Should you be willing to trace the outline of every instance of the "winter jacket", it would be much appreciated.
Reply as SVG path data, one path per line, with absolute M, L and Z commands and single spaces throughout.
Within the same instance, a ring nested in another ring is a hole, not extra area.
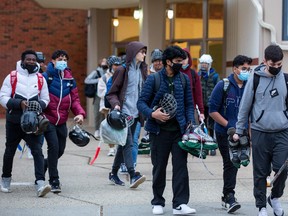
M 12 89 L 11 82 L 10 77 L 11 79 L 10 72 L 6 77 L 1 88 L 0 93 L 0 102 L 2 106 L 6 109 L 6 120 L 15 123 L 20 123 L 20 119 L 23 112 L 21 108 L 21 100 L 32 101 L 38 101 L 42 109 L 46 108 L 49 102 L 49 96 L 47 84 L 43 77 L 43 83 L 40 93 L 39 91 L 38 82 L 38 78 L 37 73 L 39 73 L 39 69 L 36 73 L 29 74 L 27 70 L 21 67 L 21 61 L 18 61 L 16 67 L 17 75 L 17 81 L 14 95 L 12 98 Z
M 156 120 L 152 118 L 153 107 L 159 104 L 160 99 L 162 99 L 165 93 L 170 93 L 169 86 L 168 78 L 166 74 L 166 69 L 164 68 L 158 72 L 160 75 L 160 84 L 159 89 L 155 89 L 155 77 L 150 74 L 144 84 L 144 86 L 137 104 L 138 109 L 147 119 L 145 126 L 145 130 L 152 133 L 158 134 L 160 131 L 160 127 Z M 183 74 L 186 82 L 184 90 L 183 86 L 182 81 L 179 73 L 173 77 L 174 91 L 174 96 L 177 102 L 176 119 L 179 124 L 181 131 L 183 134 L 189 121 L 195 124 L 192 94 L 190 85 L 190 81 L 187 75 Z
M 50 62 L 47 67 L 47 71 L 43 75 L 48 83 L 50 102 L 47 108 L 44 112 L 46 116 L 52 124 L 57 125 L 61 125 L 67 122 L 70 109 L 75 116 L 80 114 L 86 116 L 85 110 L 81 107 L 76 82 L 72 76 L 71 69 L 67 68 L 62 72 L 59 70 L 55 69 L 53 64 L 54 63 Z M 52 77 L 52 81 L 50 84 L 47 78 Z
M 227 135 L 227 130 L 231 127 L 236 127 L 237 118 L 239 110 L 240 101 L 241 101 L 246 83 L 246 82 L 247 81 L 243 82 L 243 85 L 240 89 L 234 78 L 234 74 L 231 74 L 228 78 L 229 82 L 229 86 L 226 91 L 225 93 L 224 88 L 224 82 L 223 80 L 217 83 L 217 84 L 212 92 L 209 103 L 210 104 L 209 109 L 209 113 L 215 112 L 219 112 L 219 113 L 222 117 L 228 121 L 228 125 L 225 127 L 216 122 L 215 123 L 214 128 L 216 132 Z M 246 130 L 248 127 L 248 120 L 245 125 Z M 226 102 L 224 101 L 224 97 L 226 97 Z
M 242 134 L 249 116 L 251 110 L 251 128 L 255 130 L 266 132 L 278 132 L 284 130 L 288 128 L 288 116 L 286 104 L 287 90 L 284 75 L 282 70 L 277 76 L 272 76 L 268 75 L 268 72 L 265 72 L 265 65 L 260 65 L 253 71 L 260 76 L 259 83 L 255 93 L 254 104 L 253 101 L 254 94 L 253 85 L 253 81 L 254 77 L 251 73 L 251 77 L 247 83 L 244 92 L 243 97 L 240 104 L 240 110 L 238 116 L 238 121 L 236 125 L 236 133 Z
M 194 109 L 195 108 L 197 104 L 200 111 L 200 113 L 204 114 L 204 109 L 202 95 L 202 88 L 201 84 L 200 79 L 197 73 L 194 70 L 194 78 L 192 75 L 192 68 L 191 70 L 192 65 L 192 61 L 190 53 L 187 48 L 182 49 L 185 51 L 188 57 L 188 65 L 189 65 L 184 71 L 183 67 L 180 71 L 187 75 L 188 75 L 190 81 L 192 92 L 193 101 L 194 105 Z

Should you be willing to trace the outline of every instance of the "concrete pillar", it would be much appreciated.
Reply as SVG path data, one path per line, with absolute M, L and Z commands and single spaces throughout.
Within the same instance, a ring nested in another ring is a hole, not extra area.
M 164 49 L 165 43 L 165 31 L 166 9 L 166 0 L 140 0 L 139 7 L 142 13 L 142 17 L 141 15 L 139 20 L 140 30 L 140 41 L 146 45 L 147 45 L 148 50 L 146 60 L 147 63 L 150 64 L 150 54 L 153 49 L 157 48 Z
M 100 59 L 104 57 L 108 57 L 111 52 L 111 32 L 112 14 L 112 10 L 94 9 L 90 9 L 88 12 L 88 19 L 87 46 L 87 74 L 89 74 L 92 70 L 96 68 Z M 87 122 L 90 126 L 94 126 L 94 113 L 93 108 L 92 99 L 87 99 L 86 107 L 87 117 L 88 121 Z M 84 56 L 83 59 L 84 61 Z

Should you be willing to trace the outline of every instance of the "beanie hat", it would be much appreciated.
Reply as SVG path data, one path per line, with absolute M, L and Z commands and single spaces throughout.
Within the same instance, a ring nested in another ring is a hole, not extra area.
M 151 59 L 152 63 L 157 60 L 162 60 L 162 55 L 163 51 L 159 49 L 154 49 L 151 53 Z
M 120 65 L 121 63 L 121 62 L 120 58 L 116 57 L 118 56 L 112 55 L 110 57 L 109 56 L 107 60 L 108 66 L 116 65 Z

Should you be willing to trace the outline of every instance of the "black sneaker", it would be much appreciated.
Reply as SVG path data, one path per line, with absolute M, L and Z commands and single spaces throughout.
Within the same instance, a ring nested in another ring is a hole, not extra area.
M 61 193 L 61 189 L 60 184 L 53 184 L 55 185 L 51 185 L 51 192 L 52 192 L 56 194 Z
M 238 203 L 236 198 L 235 198 L 233 193 L 229 193 L 229 194 L 222 197 L 222 205 L 227 211 L 227 213 L 232 213 L 236 211 L 241 208 L 241 205 Z
M 140 174 L 139 172 L 135 172 L 135 174 L 130 180 L 130 188 L 136 188 L 146 180 L 146 177 L 145 176 Z
M 120 180 L 118 176 L 113 174 L 110 172 L 109 175 L 109 179 L 112 183 L 116 185 L 125 186 L 125 183 L 124 182 Z
M 149 133 L 148 133 L 141 139 L 141 143 L 147 144 L 151 142 L 150 141 Z

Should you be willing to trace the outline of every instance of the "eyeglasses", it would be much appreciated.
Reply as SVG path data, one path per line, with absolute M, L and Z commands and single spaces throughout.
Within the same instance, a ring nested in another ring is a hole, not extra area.
M 147 55 L 146 54 L 146 50 L 143 49 L 139 51 L 139 53 Z
M 253 70 L 249 67 L 244 67 L 240 68 L 242 67 L 236 67 L 240 70 L 251 72 Z

